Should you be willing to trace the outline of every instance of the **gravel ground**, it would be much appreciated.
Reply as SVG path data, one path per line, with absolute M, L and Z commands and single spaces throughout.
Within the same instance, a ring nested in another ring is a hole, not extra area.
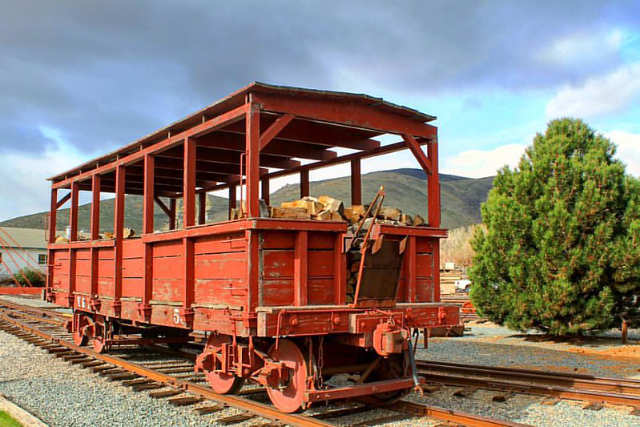
M 173 407 L 163 400 L 152 399 L 145 393 L 136 393 L 125 387 L 56 358 L 41 349 L 29 344 L 10 334 L 0 331 L 0 392 L 19 405 L 52 426 L 196 426 L 214 424 L 215 418 L 239 413 L 234 409 L 229 409 L 214 415 L 199 416 L 190 409 Z
M 562 401 L 554 405 L 541 404 L 544 398 L 525 395 L 514 395 L 504 403 L 496 403 L 491 401 L 492 396 L 500 393 L 480 390 L 465 398 L 461 398 L 453 396 L 454 391 L 460 389 L 453 387 L 444 387 L 439 391 L 421 398 L 413 393 L 406 399 L 441 407 L 463 411 L 489 417 L 536 426 L 577 426 L 586 427 L 617 426 L 640 426 L 640 417 L 629 415 L 630 408 L 605 408 L 599 411 L 584 410 L 581 403 L 575 402 Z
M 635 377 L 640 371 L 640 363 L 610 359 L 596 355 L 575 353 L 566 350 L 571 346 L 561 343 L 527 341 L 520 337 L 514 337 L 515 333 L 507 328 L 488 326 L 472 326 L 470 331 L 465 331 L 465 336 L 454 338 L 431 338 L 428 349 L 418 348 L 416 357 L 420 359 L 497 366 L 552 370 L 585 373 L 600 376 L 623 377 Z M 480 390 L 465 398 L 454 397 L 453 393 L 461 388 L 453 387 L 446 387 L 422 398 L 412 394 L 409 399 L 441 407 L 460 410 L 486 416 L 539 426 L 640 426 L 640 417 L 629 415 L 630 408 L 618 407 L 605 408 L 599 411 L 584 410 L 580 402 L 561 401 L 555 405 L 542 405 L 543 397 L 523 395 L 515 395 L 508 399 L 506 403 L 495 403 L 490 399 L 499 392 Z
M 137 393 L 88 371 L 72 366 L 13 336 L 0 331 L 0 392 L 53 426 L 133 425 L 140 426 L 171 425 L 191 426 L 213 424 L 215 418 L 236 413 L 233 409 L 215 415 L 197 416 L 189 408 L 176 408 L 161 400 L 150 399 L 145 393 Z M 424 359 L 500 366 L 572 371 L 603 376 L 632 376 L 640 373 L 640 364 L 567 351 L 570 345 L 528 340 L 505 328 L 477 325 L 460 338 L 432 338 L 428 350 L 418 349 L 417 358 Z M 445 387 L 422 398 L 412 393 L 407 399 L 436 406 L 538 426 L 640 426 L 640 417 L 628 415 L 631 409 L 622 407 L 606 408 L 599 411 L 584 410 L 581 403 L 563 401 L 554 405 L 544 405 L 540 396 L 514 395 L 504 403 L 495 403 L 490 399 L 499 392 L 480 390 L 465 398 L 454 397 L 455 387 Z M 346 425 L 394 413 L 377 411 L 371 414 L 358 414 L 329 421 Z M 435 425 L 440 422 L 425 419 L 385 423 L 390 426 Z M 252 425 L 260 421 L 253 419 L 243 425 Z M 632 339 L 638 336 L 638 331 L 633 331 Z
M 532 369 L 539 369 L 587 374 L 610 377 L 632 377 L 640 373 L 640 364 L 608 359 L 594 356 L 531 346 L 522 346 L 507 344 L 496 344 L 484 342 L 476 342 L 459 338 L 445 339 L 434 339 L 429 344 L 428 351 L 420 348 L 416 351 L 418 359 L 496 366 Z

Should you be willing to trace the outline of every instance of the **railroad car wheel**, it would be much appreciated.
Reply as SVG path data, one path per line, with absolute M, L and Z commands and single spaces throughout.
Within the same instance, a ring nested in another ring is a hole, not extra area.
M 82 329 L 79 329 L 73 332 L 73 341 L 75 345 L 80 346 L 84 346 L 86 345 L 88 340 Z
M 97 336 L 93 338 L 92 343 L 93 348 L 96 353 L 102 353 L 106 351 L 105 346 L 106 348 L 106 344 L 104 338 L 99 336 Z
M 102 353 L 108 351 L 106 340 L 106 334 L 105 325 L 98 322 L 96 322 L 94 327 L 95 329 L 94 335 L 92 340 L 92 344 L 93 348 L 96 353 Z
M 208 371 L 206 375 L 207 380 L 211 388 L 217 393 L 222 394 L 235 393 L 239 391 L 244 383 L 244 378 L 232 374 L 228 374 L 220 372 Z M 212 335 L 207 342 L 207 347 L 206 351 L 210 349 L 214 354 L 214 355 L 219 353 L 223 344 L 229 344 L 233 341 L 230 336 L 222 335 Z
M 88 323 L 87 318 L 83 315 L 77 314 L 77 313 L 73 315 L 78 317 L 74 318 L 75 329 L 72 334 L 74 344 L 78 346 L 83 346 L 87 344 L 88 338 L 85 334 L 84 328 Z
M 306 388 L 307 364 L 301 349 L 292 341 L 285 339 L 280 339 L 277 351 L 274 343 L 269 351 L 269 356 L 273 359 L 277 361 L 283 362 L 289 373 L 288 379 L 283 386 L 267 386 L 267 392 L 273 404 L 281 411 L 287 413 L 297 412 L 303 405 Z

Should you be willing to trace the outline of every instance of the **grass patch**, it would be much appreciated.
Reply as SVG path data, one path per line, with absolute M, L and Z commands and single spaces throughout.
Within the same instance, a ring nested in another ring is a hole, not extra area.
M 0 427 L 20 427 L 23 425 L 11 417 L 8 413 L 4 411 L 0 411 Z

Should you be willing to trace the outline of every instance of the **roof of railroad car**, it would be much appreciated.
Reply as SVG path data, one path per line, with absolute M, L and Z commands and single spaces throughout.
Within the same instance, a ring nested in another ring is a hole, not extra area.
M 398 105 L 384 100 L 384 99 L 363 94 L 274 85 L 258 82 L 253 82 L 248 85 L 202 109 L 186 117 L 147 135 L 117 150 L 84 163 L 74 168 L 49 178 L 47 180 L 56 181 L 64 179 L 68 176 L 94 167 L 98 164 L 103 165 L 115 160 L 120 157 L 138 150 L 143 145 L 158 142 L 166 137 L 168 133 L 174 134 L 200 123 L 203 115 L 213 117 L 240 106 L 245 103 L 245 95 L 252 92 L 259 93 L 296 95 L 311 98 L 326 100 L 359 102 L 374 108 L 403 116 L 423 123 L 433 121 L 436 117 L 405 106 Z

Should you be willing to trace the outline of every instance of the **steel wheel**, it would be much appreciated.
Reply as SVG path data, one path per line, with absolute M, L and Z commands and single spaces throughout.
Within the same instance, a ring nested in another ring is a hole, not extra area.
M 74 319 L 73 323 L 74 327 L 72 334 L 74 344 L 78 346 L 83 346 L 87 344 L 88 339 L 85 333 L 85 328 L 88 323 L 86 315 L 77 314 L 79 313 L 74 313 Z
M 277 361 L 283 362 L 289 373 L 288 378 L 282 386 L 276 384 L 267 386 L 267 391 L 271 401 L 280 411 L 287 413 L 291 413 L 300 409 L 304 403 L 304 396 L 306 389 L 307 365 L 303 354 L 298 346 L 292 341 L 285 339 L 280 339 L 277 351 L 274 343 L 269 352 L 269 356 Z
M 88 340 L 82 329 L 79 329 L 73 332 L 73 340 L 74 344 L 78 346 L 82 346 L 86 345 Z
M 95 352 L 100 353 L 106 352 L 108 349 L 106 343 L 106 330 L 105 325 L 97 322 L 94 325 L 94 335 L 92 341 L 92 345 Z
M 216 393 L 223 394 L 234 393 L 238 392 L 244 383 L 244 378 L 239 377 L 232 373 L 227 373 L 211 371 L 206 371 L 206 377 L 209 385 Z M 205 352 L 209 351 L 212 353 L 214 358 L 222 352 L 222 345 L 231 343 L 231 337 L 224 335 L 213 335 L 209 338 Z
M 227 374 L 219 372 L 207 372 L 206 377 L 209 385 L 215 392 L 220 394 L 237 393 L 241 388 L 244 383 L 244 378 L 235 376 L 234 374 Z
M 106 351 L 106 344 L 104 338 L 100 336 L 97 336 L 93 338 L 92 343 L 93 348 L 96 353 L 102 353 Z

